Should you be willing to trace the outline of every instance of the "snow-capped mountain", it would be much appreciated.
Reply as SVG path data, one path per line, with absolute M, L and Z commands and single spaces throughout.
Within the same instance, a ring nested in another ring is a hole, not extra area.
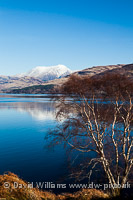
M 58 65 L 54 66 L 38 66 L 34 68 L 30 71 L 29 72 L 17 75 L 17 77 L 25 77 L 23 76 L 33 77 L 37 79 L 39 79 L 45 81 L 53 80 L 59 78 L 63 77 L 72 73 L 72 71 L 70 69 L 63 65 Z

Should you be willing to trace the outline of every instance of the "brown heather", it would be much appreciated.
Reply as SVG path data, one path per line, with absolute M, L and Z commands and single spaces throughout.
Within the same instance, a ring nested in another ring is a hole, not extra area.
M 78 192 L 72 193 L 74 194 L 68 193 L 58 195 L 56 195 L 50 192 L 44 191 L 42 191 L 36 188 L 17 188 L 15 189 L 13 185 L 14 185 L 14 182 L 17 182 L 18 184 L 22 184 L 26 186 L 27 186 L 27 183 L 21 179 L 16 175 L 10 172 L 8 174 L 0 175 L 0 199 L 11 200 L 64 200 L 68 199 L 85 200 L 89 200 L 102 198 L 106 199 L 110 196 L 99 190 L 93 189 L 84 189 Z M 7 182 L 9 183 L 11 187 L 7 189 L 7 188 L 4 187 L 4 183 Z

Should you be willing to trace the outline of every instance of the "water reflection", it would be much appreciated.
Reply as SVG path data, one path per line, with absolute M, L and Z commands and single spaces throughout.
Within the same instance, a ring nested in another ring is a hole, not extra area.
M 51 120 L 55 120 L 56 115 L 55 112 L 55 104 L 51 102 L 6 102 L 4 103 L 0 103 L 0 109 L 14 109 L 19 112 L 24 113 L 22 112 L 27 112 L 28 114 L 32 116 L 32 118 L 33 118 L 40 121 Z

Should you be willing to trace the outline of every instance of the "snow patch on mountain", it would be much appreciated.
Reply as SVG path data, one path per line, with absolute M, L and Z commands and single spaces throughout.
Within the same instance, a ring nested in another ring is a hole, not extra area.
M 72 73 L 72 71 L 70 69 L 63 65 L 57 65 L 55 66 L 38 66 L 34 68 L 30 71 L 29 72 L 17 75 L 19 77 L 27 76 L 32 77 L 46 81 L 51 80 L 52 80 L 66 76 Z

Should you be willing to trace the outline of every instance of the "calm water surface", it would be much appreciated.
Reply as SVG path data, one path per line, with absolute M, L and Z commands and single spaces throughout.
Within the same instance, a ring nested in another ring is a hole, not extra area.
M 50 100 L 50 98 L 46 98 L 46 95 L 34 95 L 33 99 L 31 95 L 2 95 L 1 93 L 0 98 L 0 158 L 1 162 L 0 167 L 0 174 L 3 174 L 5 172 L 10 171 L 18 175 L 25 180 L 30 182 L 47 181 L 58 182 L 62 177 L 66 175 L 66 163 L 67 158 L 66 153 L 63 146 L 58 146 L 53 149 L 49 149 L 45 147 L 47 142 L 44 138 L 48 130 L 55 127 L 57 124 L 55 117 L 55 108 L 53 104 Z

